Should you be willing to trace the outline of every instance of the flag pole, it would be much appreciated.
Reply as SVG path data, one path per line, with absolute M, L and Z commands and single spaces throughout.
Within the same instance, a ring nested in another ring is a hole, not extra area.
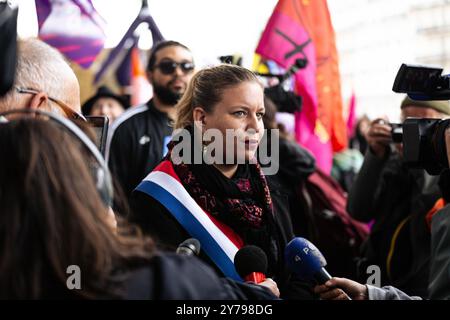
M 126 47 L 126 43 L 130 41 L 127 41 L 134 36 L 134 32 L 138 26 L 142 23 L 147 23 L 148 27 L 152 34 L 153 42 L 154 44 L 164 39 L 160 31 L 150 13 L 148 8 L 148 4 L 147 0 L 142 0 L 142 6 L 138 15 L 129 28 L 119 43 L 111 52 L 95 76 L 94 80 L 94 84 L 98 83 L 109 67 L 118 56 L 121 50 Z

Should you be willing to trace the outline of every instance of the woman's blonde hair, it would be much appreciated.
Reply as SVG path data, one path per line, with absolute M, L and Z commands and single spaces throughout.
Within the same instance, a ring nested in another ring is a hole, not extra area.
M 202 107 L 208 113 L 212 112 L 216 104 L 220 101 L 223 91 L 228 88 L 241 84 L 241 83 L 254 81 L 262 86 L 262 85 L 254 73 L 247 69 L 236 65 L 226 64 L 220 65 L 203 69 L 194 75 L 189 84 L 186 91 L 176 106 L 177 114 L 174 126 L 175 129 L 181 129 L 194 124 L 193 115 L 193 109 L 196 107 Z

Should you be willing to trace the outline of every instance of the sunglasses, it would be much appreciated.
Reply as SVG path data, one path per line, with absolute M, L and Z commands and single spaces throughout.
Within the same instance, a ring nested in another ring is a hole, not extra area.
M 60 100 L 48 96 L 48 99 L 58 105 L 64 112 L 68 118 L 75 119 L 79 119 L 84 121 L 88 121 L 87 120 L 81 113 L 79 113 Z M 17 92 L 22 94 L 24 93 L 28 94 L 32 94 L 34 95 L 39 93 L 40 91 L 34 89 L 15 87 L 15 88 Z
M 155 68 L 159 68 L 162 73 L 166 75 L 173 74 L 178 66 L 179 66 L 184 74 L 187 74 L 193 71 L 195 67 L 194 63 L 190 62 L 184 62 L 178 63 L 174 61 L 163 61 L 156 65 L 155 64 Z

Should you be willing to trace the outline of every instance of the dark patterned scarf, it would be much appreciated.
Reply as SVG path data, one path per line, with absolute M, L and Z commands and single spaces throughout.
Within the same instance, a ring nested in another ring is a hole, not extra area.
M 202 163 L 200 164 L 189 165 L 182 163 L 173 165 L 176 173 L 180 179 L 183 185 L 196 202 L 206 211 L 216 218 L 229 226 L 243 238 L 244 242 L 265 242 L 269 239 L 261 239 L 267 237 L 268 225 L 272 223 L 273 217 L 272 202 L 269 189 L 265 178 L 258 164 L 240 164 L 236 173 L 231 179 L 224 176 L 215 166 Z M 172 142 L 169 145 L 169 151 L 166 159 L 170 160 L 171 152 L 176 143 Z M 258 234 L 265 233 L 266 235 Z

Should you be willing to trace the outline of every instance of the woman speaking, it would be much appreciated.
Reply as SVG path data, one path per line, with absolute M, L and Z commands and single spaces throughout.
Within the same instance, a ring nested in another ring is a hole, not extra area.
M 200 256 L 228 277 L 239 279 L 233 264 L 234 255 L 244 245 L 254 245 L 259 247 L 267 254 L 268 266 L 266 276 L 271 277 L 278 283 L 282 298 L 312 299 L 308 285 L 296 279 L 286 270 L 284 262 L 284 246 L 294 237 L 288 211 L 286 198 L 277 192 L 277 186 L 272 184 L 270 176 L 266 178 L 256 160 L 256 153 L 264 133 L 263 116 L 265 111 L 263 86 L 252 72 L 244 68 L 232 65 L 221 65 L 199 71 L 192 79 L 184 95 L 176 107 L 175 134 L 169 145 L 169 152 L 157 168 L 144 179 L 134 192 L 133 206 L 133 220 L 156 239 L 160 246 L 173 249 L 186 238 L 195 237 L 201 242 L 202 250 Z

